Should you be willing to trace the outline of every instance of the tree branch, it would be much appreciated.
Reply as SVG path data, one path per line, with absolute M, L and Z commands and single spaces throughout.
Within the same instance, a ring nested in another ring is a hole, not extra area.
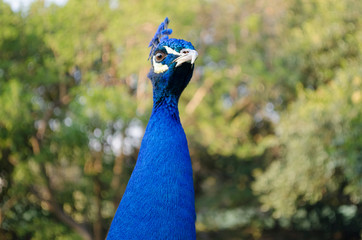
M 46 170 L 44 164 L 40 164 L 41 171 L 43 175 L 46 180 L 46 189 L 49 194 L 49 198 L 42 196 L 42 194 L 33 188 L 32 191 L 40 200 L 46 202 L 47 205 L 51 212 L 53 212 L 58 219 L 73 229 L 79 234 L 81 235 L 83 239 L 88 240 L 92 240 L 92 236 L 90 232 L 89 232 L 84 224 L 81 224 L 77 222 L 70 216 L 64 212 L 57 202 L 55 198 L 54 190 L 52 188 L 49 177 L 46 172 Z
M 205 96 L 209 90 L 213 85 L 213 82 L 211 81 L 207 81 L 206 83 L 197 90 L 193 97 L 189 102 L 186 107 L 186 112 L 187 114 L 191 114 L 195 111 L 198 106 L 202 101 Z

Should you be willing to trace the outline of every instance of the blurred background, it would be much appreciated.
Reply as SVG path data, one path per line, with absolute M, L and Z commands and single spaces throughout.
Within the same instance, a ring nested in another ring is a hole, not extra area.
M 289 239 L 347 240 L 362 239 L 362 1 L 358 0 L 214 0 L 150 1 L 93 0 L 23 1 L 0 0 L 0 239 L 70 239 L 99 240 L 104 238 L 136 161 L 140 144 L 152 107 L 152 87 L 147 77 L 150 66 L 148 45 L 161 21 L 168 15 L 174 37 L 191 41 L 199 53 L 193 78 L 180 100 L 180 115 L 188 139 L 194 172 L 197 216 L 197 234 L 199 240 L 218 239 L 284 240 Z

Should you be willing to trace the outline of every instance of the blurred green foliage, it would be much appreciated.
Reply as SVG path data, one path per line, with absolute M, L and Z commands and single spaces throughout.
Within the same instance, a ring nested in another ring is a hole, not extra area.
M 174 37 L 192 41 L 199 53 L 194 76 L 180 100 L 180 115 L 188 138 L 195 179 L 198 239 L 361 239 L 362 221 L 362 58 L 362 2 L 358 0 L 291 0 L 287 1 L 241 0 L 158 1 L 70 0 L 63 6 L 49 5 L 40 0 L 33 3 L 27 11 L 13 12 L 7 4 L 0 1 L 0 239 L 104 239 L 111 221 L 136 161 L 140 142 L 152 108 L 152 88 L 147 76 L 150 66 L 147 46 L 158 25 L 167 15 L 170 19 Z

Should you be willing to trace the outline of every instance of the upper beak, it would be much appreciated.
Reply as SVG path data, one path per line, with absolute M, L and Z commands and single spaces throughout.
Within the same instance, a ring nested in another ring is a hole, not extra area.
M 173 62 L 175 62 L 177 63 L 176 66 L 177 67 L 186 62 L 191 62 L 189 63 L 194 64 L 195 60 L 197 59 L 198 55 L 197 51 L 189 49 L 184 49 L 182 52 L 184 53 L 180 53 L 180 56 L 176 58 Z

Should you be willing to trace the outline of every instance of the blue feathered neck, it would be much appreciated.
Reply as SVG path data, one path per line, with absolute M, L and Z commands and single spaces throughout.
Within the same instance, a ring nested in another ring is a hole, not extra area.
M 177 100 L 173 97 L 165 97 L 159 104 L 155 104 L 142 141 L 136 165 L 111 225 L 107 238 L 109 240 L 130 240 L 149 239 L 153 240 L 164 239 L 174 240 L 183 239 L 196 240 L 195 219 L 196 219 L 192 167 L 186 136 L 180 122 L 177 106 Z
M 188 84 L 192 76 L 193 72 L 193 67 L 189 63 L 185 63 L 185 64 L 165 74 L 155 74 L 152 69 L 148 75 L 152 83 L 153 87 L 153 103 L 154 103 L 153 107 L 156 108 L 160 107 L 161 105 L 165 105 L 171 107 L 177 108 L 178 102 L 182 92 Z

